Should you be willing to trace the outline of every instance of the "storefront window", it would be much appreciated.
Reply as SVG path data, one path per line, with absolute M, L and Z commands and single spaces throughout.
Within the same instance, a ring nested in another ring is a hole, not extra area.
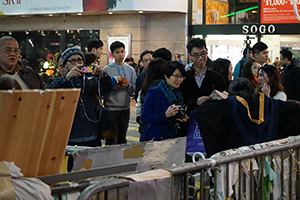
M 258 18 L 257 14 L 258 12 L 258 1 L 256 0 L 206 0 L 206 13 L 205 24 L 243 24 L 258 23 Z M 203 0 L 193 0 L 193 25 L 199 25 L 203 24 Z
M 76 45 L 80 46 L 83 52 L 87 51 L 86 47 L 89 39 L 94 38 L 99 38 L 100 30 L 50 30 L 52 31 L 44 30 L 40 30 L 36 31 L 27 31 L 5 32 L 0 32 L 0 36 L 10 35 L 16 39 L 19 43 L 22 59 L 22 63 L 30 66 L 38 73 L 42 76 L 46 84 L 49 85 L 52 81 L 58 77 L 58 71 L 56 65 L 56 58 L 58 54 L 64 51 L 67 47 L 76 46 Z

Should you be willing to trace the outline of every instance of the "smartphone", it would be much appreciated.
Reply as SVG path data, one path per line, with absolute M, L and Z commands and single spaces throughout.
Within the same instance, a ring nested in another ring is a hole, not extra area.
M 94 65 L 91 65 L 87 66 L 80 66 L 79 68 L 82 74 L 83 73 L 93 73 L 94 71 Z

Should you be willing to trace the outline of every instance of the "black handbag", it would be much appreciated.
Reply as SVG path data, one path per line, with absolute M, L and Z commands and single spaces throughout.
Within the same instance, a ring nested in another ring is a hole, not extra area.
M 103 107 L 102 104 L 101 100 L 98 95 L 96 89 L 95 90 L 93 79 L 91 78 L 92 79 L 88 79 L 93 91 L 93 95 L 96 102 L 97 103 L 99 104 L 99 112 L 100 122 L 99 120 L 100 126 L 100 136 L 102 139 L 111 138 L 117 135 L 117 129 L 113 119 L 110 112 L 107 108 Z M 99 81 L 99 88 L 100 86 L 100 79 Z

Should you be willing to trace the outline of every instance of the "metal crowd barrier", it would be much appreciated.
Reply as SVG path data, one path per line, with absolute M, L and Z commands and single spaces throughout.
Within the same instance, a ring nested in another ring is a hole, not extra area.
M 280 140 L 280 144 L 276 146 L 270 146 L 270 143 L 262 143 L 261 146 L 268 146 L 263 148 L 255 150 L 250 150 L 229 155 L 203 160 L 193 163 L 187 163 L 166 169 L 172 172 L 172 185 L 177 182 L 173 180 L 180 178 L 180 196 L 172 196 L 172 199 L 182 199 L 186 200 L 193 199 L 234 199 L 248 199 L 252 200 L 267 199 L 300 199 L 299 180 L 300 182 L 299 169 L 300 143 L 299 136 L 293 138 L 292 142 Z M 119 178 L 113 178 L 113 179 L 101 181 L 89 186 L 81 192 L 77 200 L 89 200 L 93 198 L 95 200 L 128 199 L 130 180 Z M 230 180 L 234 177 L 233 173 L 238 174 L 238 180 L 234 186 L 230 185 Z M 281 173 L 271 180 L 270 179 L 272 172 L 277 172 Z M 218 184 L 218 175 L 223 176 L 223 184 Z M 220 195 L 217 191 L 219 187 L 223 188 L 224 193 Z M 249 170 L 248 175 L 245 174 L 245 162 Z M 233 170 L 230 166 L 236 164 L 238 167 Z M 269 174 L 266 178 L 266 168 Z M 279 163 L 274 160 L 280 158 Z M 210 178 L 206 174 L 213 174 Z M 253 149 L 253 146 L 249 146 L 248 149 Z M 269 157 L 271 162 L 267 162 Z M 144 194 L 146 200 L 147 194 Z M 194 182 L 190 181 L 196 179 Z M 255 167 L 256 163 L 258 168 Z

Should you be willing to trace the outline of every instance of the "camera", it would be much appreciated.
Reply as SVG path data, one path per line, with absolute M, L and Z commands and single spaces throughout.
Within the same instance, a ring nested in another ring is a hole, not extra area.
M 82 74 L 83 73 L 87 73 L 85 74 L 92 73 L 94 72 L 94 65 L 90 65 L 88 66 L 80 66 L 79 68 Z
M 179 105 L 177 106 L 179 110 L 178 111 L 178 112 L 175 117 L 180 119 L 184 118 L 186 110 L 187 110 L 187 105 L 181 105 L 183 106 Z

